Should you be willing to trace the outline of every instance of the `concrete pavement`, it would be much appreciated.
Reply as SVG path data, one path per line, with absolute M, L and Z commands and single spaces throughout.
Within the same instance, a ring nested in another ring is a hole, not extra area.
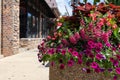
M 36 49 L 32 49 L 34 50 L 25 51 L 15 55 L 7 57 L 0 59 L 0 80 L 49 80 L 49 67 L 46 67 L 42 65 L 42 64 L 38 62 L 37 56 L 38 50 Z

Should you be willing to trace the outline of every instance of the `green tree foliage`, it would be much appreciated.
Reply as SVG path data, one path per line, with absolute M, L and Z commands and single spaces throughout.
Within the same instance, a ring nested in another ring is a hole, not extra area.
M 120 0 L 105 0 L 106 3 L 112 3 L 118 5 L 120 5 Z

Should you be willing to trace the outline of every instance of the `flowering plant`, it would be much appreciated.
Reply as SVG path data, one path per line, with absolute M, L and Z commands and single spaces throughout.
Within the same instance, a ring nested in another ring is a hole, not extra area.
M 65 67 L 63 66 L 67 65 L 70 67 L 74 66 L 74 63 L 77 63 L 81 65 L 85 65 L 88 67 L 86 68 L 85 66 L 84 70 L 89 73 L 89 72 L 93 71 L 97 73 L 104 72 L 102 73 L 108 74 L 108 73 L 115 78 L 113 79 L 116 80 L 117 79 L 117 75 L 120 75 L 120 29 L 120 6 L 118 6 L 111 4 L 105 5 L 107 4 L 101 3 L 97 5 L 92 5 L 89 3 L 83 4 L 79 3 L 79 6 L 72 5 L 74 8 L 74 15 L 72 16 L 68 16 L 60 18 L 58 22 L 57 20 L 57 26 L 56 30 L 54 30 L 53 34 L 51 34 L 45 39 L 43 41 L 39 46 L 39 50 L 41 51 L 43 55 L 39 55 L 40 60 L 44 62 L 46 61 L 50 61 L 52 66 L 56 64 L 61 67 L 60 68 L 60 69 L 64 69 Z

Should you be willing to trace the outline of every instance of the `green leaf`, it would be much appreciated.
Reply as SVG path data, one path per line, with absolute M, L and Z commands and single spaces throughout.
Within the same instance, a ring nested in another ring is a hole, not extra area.
M 50 55 L 46 54 L 45 54 L 42 59 L 44 61 L 49 61 L 50 59 Z
M 120 28 L 116 28 L 113 32 L 114 36 L 120 41 L 120 31 L 119 33 L 120 29 Z

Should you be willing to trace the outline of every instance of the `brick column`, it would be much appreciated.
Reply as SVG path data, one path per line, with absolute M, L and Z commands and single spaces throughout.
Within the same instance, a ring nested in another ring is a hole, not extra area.
M 2 5 L 2 52 L 4 56 L 9 56 L 15 54 L 19 52 L 19 0 L 3 0 Z
M 0 1 L 0 56 L 1 54 L 1 0 Z

